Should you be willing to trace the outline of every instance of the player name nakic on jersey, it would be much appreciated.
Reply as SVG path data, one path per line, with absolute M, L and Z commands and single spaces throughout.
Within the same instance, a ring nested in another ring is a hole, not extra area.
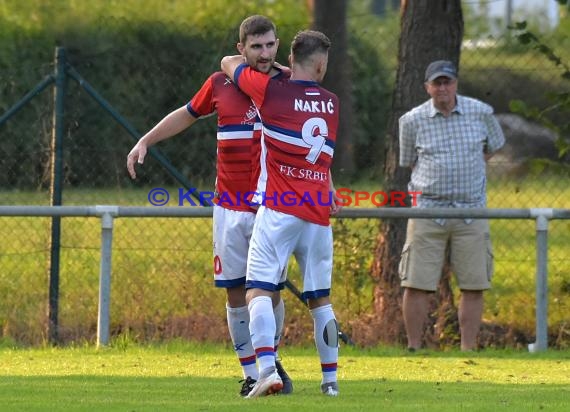
M 332 99 L 327 102 L 322 100 L 316 101 L 310 101 L 302 99 L 295 99 L 294 106 L 294 110 L 303 112 L 320 113 L 326 113 L 333 114 L 335 109 Z

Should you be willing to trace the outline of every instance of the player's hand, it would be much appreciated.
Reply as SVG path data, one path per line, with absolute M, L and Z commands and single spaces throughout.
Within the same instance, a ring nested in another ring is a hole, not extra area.
M 336 190 L 332 191 L 331 192 L 332 197 L 331 202 L 330 211 L 330 215 L 333 216 L 339 213 L 342 209 L 342 203 L 338 197 L 336 191 Z
M 290 70 L 288 66 L 285 66 L 281 64 L 276 61 L 273 64 L 273 66 L 277 69 L 284 71 L 285 70 Z
M 130 152 L 127 157 L 127 169 L 129 174 L 132 179 L 136 179 L 135 162 L 142 165 L 147 152 L 147 147 L 139 141 L 133 148 Z

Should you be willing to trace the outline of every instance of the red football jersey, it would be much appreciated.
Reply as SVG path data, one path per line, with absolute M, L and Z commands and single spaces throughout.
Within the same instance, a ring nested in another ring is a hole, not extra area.
M 253 211 L 246 198 L 248 194 L 254 191 L 260 171 L 259 164 L 261 126 L 256 108 L 249 97 L 240 91 L 232 81 L 222 72 L 216 72 L 209 77 L 187 105 L 187 109 L 194 117 L 198 118 L 217 113 L 217 134 L 216 195 L 214 202 L 222 207 L 240 211 Z M 274 78 L 288 77 L 288 73 L 282 72 Z
M 284 81 L 277 81 L 244 65 L 236 70 L 235 79 L 240 89 L 250 96 L 256 105 L 261 116 L 262 133 L 261 173 L 258 180 L 256 201 L 272 209 L 296 216 L 307 221 L 323 225 L 329 225 L 330 206 L 332 202 L 329 171 L 333 157 L 339 118 L 339 104 L 338 97 L 315 82 L 290 80 Z

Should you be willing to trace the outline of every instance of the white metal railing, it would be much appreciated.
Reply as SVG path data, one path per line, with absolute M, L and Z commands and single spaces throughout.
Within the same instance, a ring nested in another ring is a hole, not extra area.
M 536 341 L 528 346 L 530 352 L 546 350 L 548 345 L 547 325 L 548 233 L 548 224 L 550 219 L 570 219 L 570 209 L 535 208 L 523 209 L 493 209 L 489 208 L 459 209 L 433 208 L 429 209 L 409 208 L 344 208 L 337 217 L 342 218 L 464 218 L 487 219 L 535 219 L 536 226 Z M 81 217 L 97 217 L 101 219 L 101 252 L 97 340 L 97 346 L 109 344 L 110 316 L 111 257 L 114 219 L 120 217 L 183 217 L 196 218 L 212 216 L 212 207 L 127 207 L 107 205 L 95 206 L 0 206 L 0 216 L 36 217 L 40 216 Z

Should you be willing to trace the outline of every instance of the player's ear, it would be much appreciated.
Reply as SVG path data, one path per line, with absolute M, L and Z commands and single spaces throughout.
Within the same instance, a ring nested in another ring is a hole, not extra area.
M 279 46 L 279 40 L 277 37 L 276 41 L 275 46 L 276 44 L 276 50 Z
M 289 54 L 288 58 L 289 66 L 292 67 L 293 65 L 293 59 L 292 54 Z
M 324 78 L 325 74 L 326 74 L 327 68 L 328 59 L 326 55 L 324 55 L 319 57 L 317 65 L 317 74 L 323 78 Z
M 237 50 L 238 50 L 239 54 L 243 55 L 244 53 L 244 46 L 243 44 L 238 42 L 236 46 Z

